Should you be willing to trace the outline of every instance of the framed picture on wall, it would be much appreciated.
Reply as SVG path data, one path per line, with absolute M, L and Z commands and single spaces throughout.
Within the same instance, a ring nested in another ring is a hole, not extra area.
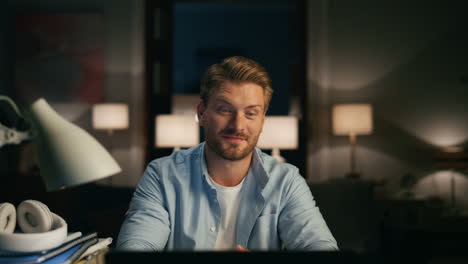
M 64 114 L 66 118 L 71 119 L 73 115 L 80 115 L 76 112 L 87 110 L 92 104 L 102 101 L 104 96 L 104 77 L 105 79 L 103 36 L 104 36 L 103 17 L 101 13 L 77 13 L 41 14 L 20 14 L 15 17 L 15 74 L 13 95 L 18 102 L 28 104 L 40 97 L 45 98 L 60 114 Z

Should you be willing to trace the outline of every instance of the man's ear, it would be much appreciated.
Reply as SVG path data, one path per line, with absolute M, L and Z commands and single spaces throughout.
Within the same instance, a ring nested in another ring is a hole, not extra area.
M 204 112 L 206 111 L 206 107 L 202 100 L 200 100 L 197 106 L 197 116 L 199 125 L 202 126 L 204 125 Z

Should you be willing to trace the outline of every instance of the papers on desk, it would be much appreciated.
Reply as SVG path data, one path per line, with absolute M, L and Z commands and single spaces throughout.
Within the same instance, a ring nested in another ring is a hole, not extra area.
M 13 252 L 0 251 L 0 264 L 10 264 L 14 263 L 19 264 L 32 264 L 36 263 L 49 264 L 54 264 L 63 263 L 70 264 L 87 257 L 104 248 L 112 243 L 112 238 L 99 239 L 96 232 L 90 233 L 83 235 L 80 232 L 69 235 L 64 243 L 56 248 L 45 251 L 26 254 L 20 254 Z

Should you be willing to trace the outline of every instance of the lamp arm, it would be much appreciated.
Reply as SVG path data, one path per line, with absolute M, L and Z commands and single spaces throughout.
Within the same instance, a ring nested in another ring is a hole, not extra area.
M 3 100 L 8 102 L 19 116 L 23 118 L 23 117 L 20 111 L 19 110 L 19 109 L 12 99 L 7 96 L 1 95 L 0 96 L 0 100 Z
M 32 138 L 31 133 L 28 131 L 19 131 L 13 128 L 10 128 L 4 125 L 0 122 L 0 148 L 5 145 L 8 144 L 17 144 L 21 143 L 21 142 L 29 139 Z M 14 102 L 13 100 L 6 96 L 0 95 L 0 101 L 5 101 L 9 103 L 17 114 L 22 118 L 24 118 L 23 117 L 17 106 Z

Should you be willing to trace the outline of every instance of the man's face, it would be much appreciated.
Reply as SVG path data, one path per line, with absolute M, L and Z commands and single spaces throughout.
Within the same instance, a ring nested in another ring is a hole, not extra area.
M 227 160 L 240 160 L 249 156 L 256 145 L 260 134 L 262 130 L 265 117 L 265 113 L 264 96 L 262 87 L 256 84 L 248 82 L 239 83 L 231 82 L 224 82 L 219 88 L 214 90 L 210 96 L 206 106 L 201 101 L 197 108 L 200 125 L 204 127 L 205 137 L 206 142 L 209 148 L 219 156 Z

